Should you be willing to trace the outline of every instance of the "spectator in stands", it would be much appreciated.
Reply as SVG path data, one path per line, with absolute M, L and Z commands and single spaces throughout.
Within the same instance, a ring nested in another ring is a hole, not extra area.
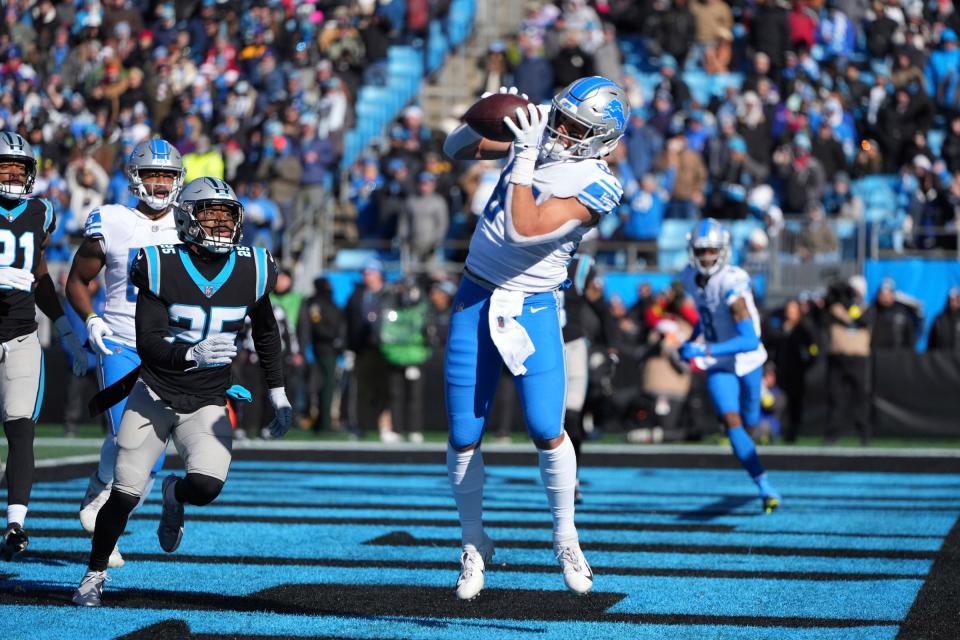
M 898 294 L 893 278 L 885 278 L 880 284 L 874 304 L 870 310 L 869 320 L 872 325 L 872 334 L 871 347 L 874 352 L 883 349 L 915 349 L 918 332 L 921 321 L 915 302 Z
M 866 35 L 867 51 L 872 58 L 884 60 L 893 50 L 896 32 L 903 23 L 903 16 L 898 6 L 890 3 L 896 11 L 886 9 L 882 0 L 874 0 L 870 19 L 865 27 Z M 899 16 L 899 20 L 893 19 Z
M 960 112 L 951 118 L 948 132 L 943 144 L 941 152 L 947 168 L 950 172 L 955 173 L 960 171 Z
M 812 145 L 808 136 L 804 132 L 796 135 L 790 147 L 782 147 L 774 153 L 773 160 L 779 174 L 784 179 L 784 207 L 787 213 L 808 212 L 812 203 L 819 203 L 823 196 L 826 178 L 822 164 L 811 154 Z
M 690 90 L 682 77 L 677 74 L 678 68 L 678 61 L 668 53 L 660 56 L 660 81 L 655 88 L 655 94 L 667 94 L 670 98 L 672 105 L 678 108 L 685 108 L 691 96 Z M 664 129 L 663 134 L 667 133 Z
M 928 343 L 928 351 L 950 351 L 956 354 L 960 354 L 960 287 L 953 286 L 949 291 L 945 308 L 934 321 L 930 333 Z
M 580 44 L 580 34 L 572 29 L 564 33 L 562 37 L 562 46 L 552 59 L 552 64 L 555 88 L 556 91 L 583 77 L 594 75 L 593 56 L 585 51 Z
M 109 182 L 109 177 L 102 167 L 92 159 L 84 157 L 79 157 L 72 161 L 66 169 L 65 178 L 70 195 L 70 208 L 76 217 L 77 225 L 81 230 L 90 211 L 102 205 L 104 201 L 103 197 Z
M 860 178 L 871 175 L 875 175 L 883 172 L 885 166 L 885 162 L 879 145 L 876 140 L 868 139 L 863 139 L 861 143 L 854 160 L 852 172 L 854 178 Z
M 785 391 L 787 402 L 787 419 L 784 431 L 784 440 L 789 443 L 795 442 L 803 424 L 806 392 L 806 375 L 819 352 L 815 337 L 815 331 L 808 317 L 803 315 L 799 301 L 794 299 L 787 302 L 784 306 L 782 312 L 771 317 L 766 324 L 763 331 L 764 342 L 770 354 L 770 361 L 774 362 L 778 373 L 778 385 Z
M 644 109 L 632 109 L 625 139 L 621 144 L 626 146 L 628 162 L 633 176 L 642 177 L 653 170 L 657 158 L 663 148 L 663 136 L 646 121 L 646 114 Z
M 257 178 L 267 182 L 269 195 L 279 208 L 284 232 L 292 240 L 294 235 L 302 230 L 303 221 L 296 218 L 294 204 L 298 194 L 303 174 L 303 166 L 298 155 L 294 153 L 288 138 L 279 134 L 268 139 L 267 151 L 257 171 Z
M 244 207 L 244 214 L 242 243 L 249 246 L 261 246 L 273 251 L 275 245 L 273 235 L 274 227 L 280 224 L 279 215 L 279 210 L 274 202 L 266 197 L 265 189 L 263 183 L 258 180 L 248 184 L 239 182 L 237 191 L 241 203 Z
M 849 175 L 842 171 L 835 174 L 833 182 L 824 199 L 824 208 L 829 217 L 855 221 L 862 220 L 864 211 L 864 202 L 851 191 Z
M 840 58 L 843 62 L 850 58 L 854 51 L 857 36 L 856 28 L 850 18 L 845 14 L 837 0 L 828 0 L 827 5 L 828 9 L 822 15 L 819 25 L 818 38 L 825 50 L 825 59 Z
M 686 138 L 682 136 L 677 136 L 667 141 L 665 149 L 658 162 L 658 170 L 665 172 L 668 176 L 671 196 L 665 217 L 692 220 L 696 218 L 700 208 L 704 203 L 704 192 L 707 177 L 706 168 L 699 153 L 687 147 Z
M 695 41 L 697 34 L 697 21 L 690 9 L 687 0 L 673 0 L 672 5 L 662 16 L 658 33 L 660 45 L 663 51 L 672 56 L 676 61 L 679 68 L 683 70 L 691 44 Z
M 624 185 L 624 204 L 620 209 L 621 225 L 620 229 L 625 240 L 645 241 L 649 244 L 639 253 L 648 265 L 655 265 L 657 257 L 656 239 L 659 235 L 669 196 L 660 186 L 655 175 L 649 173 L 644 175 L 639 184 L 632 177 Z
M 785 400 L 784 393 L 779 386 L 778 369 L 773 363 L 769 361 L 763 365 L 763 375 L 761 383 L 760 402 L 760 420 L 750 433 L 751 438 L 758 444 L 769 444 L 779 440 L 781 435 L 782 417 L 785 407 Z
M 743 138 L 747 145 L 749 155 L 755 161 L 769 166 L 774 143 L 771 129 L 759 97 L 754 91 L 747 91 L 742 96 L 737 108 L 738 127 L 737 132 Z
M 794 49 L 801 45 L 808 49 L 813 47 L 816 41 L 818 18 L 816 12 L 811 8 L 806 0 L 793 0 L 792 9 L 788 17 L 788 21 L 790 32 L 790 44 Z
M 867 378 L 869 362 L 871 338 L 864 297 L 866 285 L 862 277 L 855 277 L 849 282 L 832 286 L 827 297 L 827 320 L 828 338 L 827 379 L 828 413 L 824 444 L 834 444 L 841 433 L 845 432 L 852 423 L 860 436 L 861 444 L 869 445 L 873 433 L 867 416 L 868 402 Z
M 728 30 L 720 30 L 716 40 L 712 43 L 704 50 L 703 59 L 704 70 L 710 74 L 724 74 L 729 73 L 733 57 L 733 47 L 734 39 L 732 31 Z M 726 6 L 722 1 L 714 0 L 715 1 Z
M 446 237 L 450 219 L 450 213 L 446 200 L 436 192 L 436 177 L 431 173 L 424 171 L 419 174 L 417 192 L 408 196 L 398 223 L 398 236 L 409 248 L 411 258 L 418 264 L 430 262 L 437 257 L 437 252 Z
M 783 212 L 777 204 L 773 188 L 766 184 L 762 184 L 751 190 L 747 198 L 747 204 L 750 215 L 754 218 L 763 220 L 766 226 L 766 233 L 769 239 L 776 238 L 782 232 L 784 225 Z
M 763 229 L 754 228 L 748 237 L 746 249 L 743 253 L 740 266 L 751 275 L 765 274 L 768 270 L 770 261 L 769 238 Z
M 389 406 L 392 419 L 392 431 L 381 430 L 381 439 L 387 442 L 394 441 L 404 434 L 413 444 L 423 442 L 424 410 L 424 389 L 423 366 L 430 357 L 430 348 L 427 342 L 427 324 L 428 304 L 418 283 L 413 278 L 409 277 L 387 290 L 383 300 L 383 312 L 379 332 L 380 350 L 387 365 L 386 374 L 389 391 Z
M 843 146 L 836 136 L 834 130 L 828 119 L 824 118 L 821 122 L 816 136 L 812 142 L 812 155 L 822 166 L 825 176 L 836 176 L 839 172 L 847 170 L 847 161 Z
M 689 7 L 696 20 L 696 43 L 703 47 L 708 47 L 714 44 L 734 28 L 732 9 L 724 0 L 695 0 Z
M 320 136 L 318 132 L 316 115 L 307 114 L 300 118 L 301 127 L 299 136 L 295 144 L 295 149 L 303 169 L 300 188 L 295 201 L 295 217 L 303 224 L 310 226 L 319 225 L 319 213 L 325 197 L 329 179 L 330 171 L 334 168 L 336 159 L 334 150 L 329 138 Z
M 877 130 L 878 136 L 882 145 L 885 159 L 884 170 L 888 172 L 896 172 L 905 159 L 902 154 L 905 144 L 911 139 L 919 124 L 920 108 L 916 101 L 905 88 L 896 90 L 892 98 L 886 101 L 877 116 L 878 125 Z
M 519 91 L 528 95 L 531 101 L 540 104 L 549 102 L 553 95 L 553 90 L 555 85 L 553 68 L 549 60 L 543 55 L 543 46 L 526 32 L 521 32 L 518 38 L 518 43 L 520 51 L 520 60 L 514 69 L 514 81 Z M 499 87 L 491 90 L 497 91 Z
M 826 219 L 823 205 L 818 201 L 812 201 L 807 204 L 806 223 L 798 238 L 798 255 L 803 260 L 811 260 L 815 262 L 820 262 L 839 259 L 838 248 L 839 244 L 837 236 L 830 223 Z
M 183 155 L 183 164 L 186 172 L 185 181 L 188 182 L 199 177 L 214 177 L 223 179 L 225 174 L 225 167 L 223 157 L 219 149 L 211 145 L 209 137 L 205 135 L 200 135 L 196 143 L 196 148 L 192 151 Z
M 355 288 L 346 305 L 344 312 L 346 323 L 346 347 L 355 354 L 355 365 L 351 383 L 353 387 L 351 395 L 356 404 L 348 412 L 350 418 L 356 421 L 348 427 L 358 435 L 373 429 L 383 432 L 389 431 L 384 415 L 387 408 L 388 390 L 383 371 L 387 368 L 379 347 L 380 324 L 382 320 L 382 301 L 385 287 L 382 263 L 373 259 L 364 267 L 362 283 Z
M 905 207 L 909 222 L 909 228 L 913 229 L 913 243 L 920 248 L 933 248 L 937 246 L 941 228 L 945 222 L 944 218 L 943 201 L 940 195 L 942 187 L 930 161 L 925 155 L 916 155 L 909 170 L 901 171 L 901 180 L 898 186 L 901 204 Z
M 930 97 L 935 100 L 936 104 L 944 109 L 955 110 L 960 109 L 960 48 L 958 48 L 958 35 L 953 29 L 947 28 L 940 35 L 940 48 L 931 53 L 925 72 L 927 79 L 927 90 Z
M 500 87 L 511 87 L 516 85 L 506 53 L 506 45 L 501 41 L 492 41 L 488 48 L 487 55 L 480 61 L 484 76 L 479 93 L 497 93 Z
M 791 32 L 786 12 L 774 0 L 757 0 L 755 9 L 749 25 L 749 43 L 753 50 L 765 53 L 769 58 L 771 69 L 771 76 L 777 80 L 783 67 L 787 48 L 791 45 Z
M 765 180 L 768 173 L 766 167 L 750 158 L 747 152 L 746 142 L 738 135 L 728 141 L 729 153 L 725 165 L 719 168 L 718 172 L 711 175 L 713 182 L 709 205 L 712 217 L 731 219 L 744 219 L 747 214 L 747 194 L 752 188 Z
M 455 284 L 449 280 L 443 279 L 432 282 L 429 291 L 429 305 L 427 317 L 426 332 L 429 345 L 435 352 L 439 351 L 441 355 L 445 349 L 453 301 L 456 295 L 457 288 Z
M 906 48 L 902 48 L 896 52 L 894 68 L 890 75 L 890 81 L 895 89 L 905 89 L 910 92 L 915 93 L 919 91 L 927 92 L 927 82 L 926 77 L 922 69 L 915 64 L 909 52 Z
M 594 58 L 594 74 L 609 78 L 619 83 L 623 77 L 622 57 L 616 37 L 616 29 L 611 23 L 605 23 L 603 29 L 603 40 L 599 47 L 593 52 Z
M 311 427 L 315 433 L 325 433 L 331 430 L 331 414 L 333 395 L 338 383 L 336 376 L 336 359 L 343 345 L 344 322 L 343 313 L 334 302 L 332 296 L 332 287 L 328 279 L 320 277 L 314 281 L 314 294 L 303 303 L 302 316 L 298 325 L 302 344 L 311 346 L 318 379 L 316 405 L 318 411 L 317 416 Z

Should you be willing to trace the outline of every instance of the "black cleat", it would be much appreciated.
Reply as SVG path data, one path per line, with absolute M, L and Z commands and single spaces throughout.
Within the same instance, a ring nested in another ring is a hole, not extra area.
M 11 561 L 28 547 L 29 543 L 29 538 L 19 523 L 11 523 L 6 529 L 3 535 L 2 545 L 0 545 L 0 560 L 7 561 Z

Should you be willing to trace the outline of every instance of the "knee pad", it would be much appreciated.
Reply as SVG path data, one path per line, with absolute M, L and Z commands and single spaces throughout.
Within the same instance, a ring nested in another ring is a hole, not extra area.
M 205 506 L 214 500 L 219 494 L 224 486 L 224 482 L 210 476 L 196 473 L 188 473 L 184 479 L 188 489 L 188 502 L 196 506 Z

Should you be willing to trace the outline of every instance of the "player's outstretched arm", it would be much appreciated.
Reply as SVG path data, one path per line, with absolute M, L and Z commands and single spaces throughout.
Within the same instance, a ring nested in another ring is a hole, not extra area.
M 510 149 L 511 143 L 492 140 L 485 138 L 475 131 L 468 124 L 462 124 L 447 136 L 443 146 L 444 153 L 452 159 L 459 160 L 482 159 L 499 159 L 507 156 Z

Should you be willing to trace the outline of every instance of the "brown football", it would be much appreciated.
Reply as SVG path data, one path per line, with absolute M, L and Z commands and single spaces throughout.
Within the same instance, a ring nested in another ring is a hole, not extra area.
M 528 105 L 529 101 L 522 96 L 504 93 L 495 93 L 474 103 L 463 116 L 463 121 L 483 137 L 496 141 L 509 142 L 514 140 L 513 133 L 504 125 L 503 118 L 509 116 L 516 122 L 516 109 Z

